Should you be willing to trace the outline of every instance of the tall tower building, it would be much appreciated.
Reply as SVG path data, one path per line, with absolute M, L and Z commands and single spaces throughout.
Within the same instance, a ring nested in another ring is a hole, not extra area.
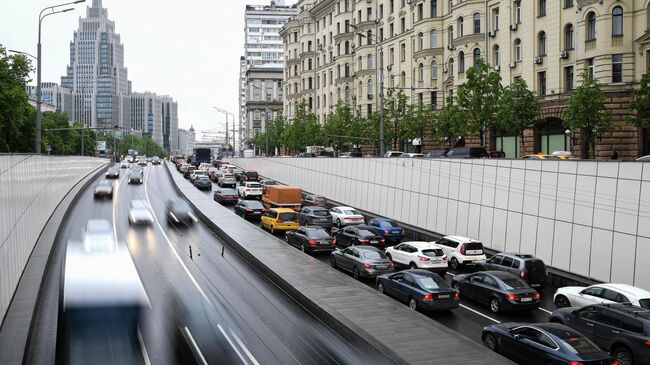
M 92 6 L 86 8 L 86 17 L 79 19 L 79 29 L 74 32 L 72 41 L 70 45 L 70 61 L 66 71 L 66 75 L 61 78 L 61 86 L 72 91 L 73 99 L 73 105 L 69 119 L 81 121 L 87 126 L 98 127 L 112 127 L 116 125 L 125 127 L 129 113 L 123 109 L 129 107 L 128 97 L 131 93 L 131 83 L 127 77 L 127 69 L 124 65 L 124 48 L 119 36 L 115 31 L 115 23 L 108 19 L 108 11 L 102 5 L 102 0 L 92 0 Z

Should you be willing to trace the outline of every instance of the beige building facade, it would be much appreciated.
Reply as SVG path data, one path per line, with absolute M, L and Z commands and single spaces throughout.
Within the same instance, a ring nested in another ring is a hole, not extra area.
M 343 100 L 364 116 L 378 110 L 381 73 L 384 79 L 384 95 L 389 88 L 401 88 L 413 103 L 420 103 L 440 109 L 448 98 L 454 99 L 459 85 L 465 82 L 465 73 L 477 59 L 484 58 L 501 76 L 505 87 L 518 77 L 524 78 L 530 89 L 537 93 L 542 107 L 539 124 L 526 133 L 525 148 L 520 146 L 517 138 L 492 131 L 488 140 L 488 149 L 506 151 L 508 157 L 519 157 L 523 154 L 567 150 L 580 154 L 580 131 L 564 131 L 562 120 L 565 104 L 579 82 L 580 74 L 585 67 L 597 77 L 608 97 L 607 106 L 612 109 L 618 128 L 597 142 L 597 157 L 608 158 L 615 149 L 621 158 L 631 158 L 650 153 L 650 132 L 623 123 L 628 105 L 650 60 L 650 0 L 302 0 L 296 4 L 299 12 L 286 23 L 280 33 L 285 44 L 284 93 L 284 115 L 291 118 L 300 102 L 306 101 L 320 121 L 324 121 L 339 100 Z M 432 148 L 440 141 L 424 141 Z

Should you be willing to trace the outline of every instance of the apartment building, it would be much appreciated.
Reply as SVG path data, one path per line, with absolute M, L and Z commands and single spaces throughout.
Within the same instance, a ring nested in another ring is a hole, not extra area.
M 488 149 L 506 151 L 508 157 L 518 157 L 522 154 L 568 150 L 578 153 L 580 149 L 580 131 L 565 131 L 562 125 L 563 114 L 568 100 L 579 81 L 580 72 L 585 68 L 597 78 L 608 96 L 607 105 L 613 112 L 618 128 L 597 142 L 597 155 L 601 158 L 609 157 L 615 149 L 623 159 L 650 153 L 650 131 L 624 124 L 627 105 L 647 67 L 650 56 L 649 3 L 641 0 L 322 0 L 301 0 L 296 6 L 300 12 L 288 21 L 280 32 L 285 45 L 285 83 L 284 114 L 291 118 L 300 102 L 306 101 L 322 123 L 339 100 L 343 100 L 365 117 L 379 108 L 381 74 L 384 80 L 384 95 L 389 88 L 402 89 L 413 103 L 421 103 L 438 110 L 448 100 L 455 100 L 458 87 L 466 81 L 466 71 L 482 57 L 501 75 L 504 87 L 520 76 L 538 96 L 542 107 L 538 125 L 525 133 L 525 148 L 520 148 L 517 137 L 494 131 L 489 132 Z M 425 141 L 432 147 L 440 141 Z

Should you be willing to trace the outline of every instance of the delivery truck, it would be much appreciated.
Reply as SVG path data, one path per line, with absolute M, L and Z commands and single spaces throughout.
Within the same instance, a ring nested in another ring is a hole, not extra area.
M 262 197 L 262 201 L 266 209 L 280 207 L 293 209 L 297 211 L 300 210 L 302 199 L 302 192 L 300 188 L 292 186 L 280 185 L 268 185 Z

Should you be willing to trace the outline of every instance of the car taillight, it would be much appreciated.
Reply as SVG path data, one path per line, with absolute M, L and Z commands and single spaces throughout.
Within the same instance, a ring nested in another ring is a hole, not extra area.
M 512 301 L 517 301 L 519 298 L 519 296 L 515 294 L 506 294 L 506 299 Z
M 459 293 L 457 290 L 454 294 L 454 299 L 457 300 L 459 299 Z
M 333 239 L 332 242 L 332 244 L 336 244 L 337 240 L 335 239 Z
M 581 362 L 575 361 L 571 361 L 570 364 L 571 365 L 585 365 Z
M 520 278 L 524 279 L 525 277 L 525 272 L 524 270 L 520 270 L 519 273 Z
M 253 210 L 249 208 L 245 209 L 246 212 L 252 212 Z
M 540 293 L 535 293 L 533 296 L 534 299 L 539 300 L 541 297 Z
M 370 241 L 367 239 L 359 239 L 359 242 L 363 243 L 367 243 Z
M 384 234 L 388 234 L 391 233 L 387 230 L 384 230 L 383 232 Z
M 364 263 L 363 266 L 364 268 L 369 269 L 373 266 L 367 263 Z
M 443 255 L 442 259 L 443 261 L 447 261 L 448 259 L 449 258 L 445 255 Z
M 251 190 L 252 189 L 248 188 L 247 187 L 246 192 L 250 192 Z
M 220 198 L 224 198 L 225 196 L 221 194 L 216 195 Z
M 262 208 L 261 211 L 264 212 L 267 210 L 264 208 Z
M 423 256 L 418 256 L 419 261 L 425 262 L 430 261 L 430 258 Z
M 389 268 L 393 268 L 394 267 L 394 263 L 392 262 L 390 262 L 389 267 Z
M 430 293 L 428 293 L 426 294 L 422 297 L 423 302 L 424 301 L 432 301 L 433 299 L 433 295 Z
M 613 360 L 615 361 L 612 361 L 611 365 L 618 365 L 619 364 L 617 360 Z
M 316 240 L 310 239 L 309 241 L 308 239 L 308 244 L 312 245 L 316 244 Z
M 238 198 L 237 197 L 236 195 L 234 195 L 230 197 L 234 198 Z
M 461 244 L 460 249 L 460 253 L 463 255 L 465 255 L 465 245 L 463 244 Z
M 645 345 L 650 346 L 650 339 L 649 339 L 645 341 Z

